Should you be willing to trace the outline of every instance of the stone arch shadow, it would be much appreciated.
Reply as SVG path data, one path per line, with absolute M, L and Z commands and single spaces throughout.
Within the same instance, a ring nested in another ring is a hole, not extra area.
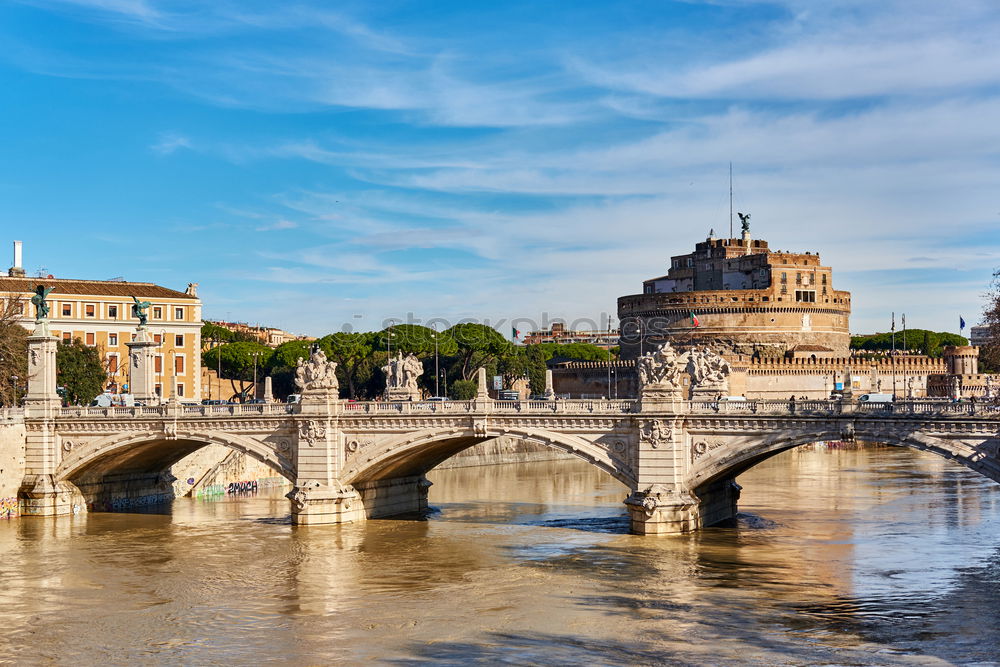
M 360 449 L 347 457 L 340 480 L 343 485 L 354 488 L 362 497 L 367 518 L 382 518 L 427 510 L 427 491 L 430 485 L 424 474 L 458 453 L 475 445 L 500 437 L 512 437 L 547 446 L 587 462 L 634 491 L 637 479 L 627 461 L 628 438 L 625 434 L 602 436 L 597 442 L 607 442 L 606 447 L 577 436 L 530 428 L 488 428 L 484 430 L 458 427 L 446 430 L 429 429 L 395 437 Z M 621 451 L 615 452 L 614 444 L 621 444 Z
M 734 479 L 757 465 L 783 452 L 818 442 L 842 440 L 843 432 L 830 430 L 818 430 L 806 433 L 774 436 L 755 446 L 747 448 L 732 447 L 723 449 L 688 476 L 687 483 L 694 496 L 701 500 L 702 525 L 708 526 L 735 518 L 740 489 Z M 918 428 L 898 433 L 892 433 L 877 428 L 857 430 L 853 439 L 930 453 L 963 466 L 995 482 L 1000 483 L 1000 435 L 983 437 L 973 444 L 967 441 L 973 438 L 949 438 L 921 433 Z
M 141 498 L 145 502 L 167 502 L 173 499 L 173 478 L 169 474 L 170 467 L 190 454 L 210 445 L 221 445 L 229 449 L 243 453 L 265 465 L 283 478 L 295 482 L 294 470 L 287 456 L 259 441 L 235 435 L 206 432 L 189 432 L 174 438 L 159 431 L 146 432 L 112 436 L 69 448 L 56 470 L 55 481 L 70 485 L 79 491 L 85 503 L 92 509 L 110 510 L 130 506 L 127 498 Z

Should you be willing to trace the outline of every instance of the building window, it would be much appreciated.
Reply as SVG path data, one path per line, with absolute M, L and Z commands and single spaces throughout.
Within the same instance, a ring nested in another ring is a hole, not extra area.
M 694 266 L 693 259 L 694 258 L 688 257 L 686 260 L 686 265 L 688 268 L 692 268 Z
M 183 347 L 184 345 L 184 336 L 185 335 L 181 334 L 179 335 L 175 335 L 175 347 Z
M 184 318 L 184 309 L 181 307 L 177 307 L 176 309 L 175 307 L 174 319 L 177 320 L 183 320 Z
M 163 361 L 162 356 L 157 355 L 154 360 L 154 373 L 162 373 Z
M 117 319 L 118 315 L 118 305 L 108 305 L 108 317 L 111 319 Z
M 85 316 L 92 318 L 96 316 L 96 306 L 93 304 L 85 304 Z
M 95 346 L 95 334 L 92 332 L 87 332 L 85 335 L 85 341 L 86 345 L 91 346 Z
M 184 371 L 184 356 L 176 356 L 174 360 L 174 366 L 175 374 L 179 375 L 183 375 Z
M 176 394 L 179 398 L 184 396 L 184 384 L 180 383 L 178 383 L 176 389 Z
M 162 390 L 161 385 L 157 382 L 154 389 L 156 396 L 162 396 Z
M 821 282 L 823 286 L 827 285 L 827 274 L 822 274 L 821 277 Z
M 118 335 L 113 333 L 108 335 L 108 342 L 109 346 L 117 346 L 118 344 Z
M 782 285 L 787 283 L 787 273 L 782 271 L 781 276 L 781 281 Z
M 809 290 L 796 290 L 796 301 L 800 302 L 804 302 L 813 303 L 816 301 L 816 295 L 815 291 Z
M 796 273 L 796 285 L 800 285 L 802 284 L 802 280 L 801 273 Z
M 162 343 L 162 335 L 160 334 L 155 334 L 154 337 L 154 341 L 157 345 Z
M 62 315 L 65 317 L 70 317 L 72 314 L 72 304 L 64 303 L 62 306 Z
M 70 342 L 72 338 L 72 336 L 71 332 L 63 332 L 62 334 L 62 338 L 64 342 Z
M 154 307 L 153 310 L 153 318 L 156 319 L 162 319 L 162 308 L 160 307 Z
M 118 359 L 117 355 L 108 355 L 108 371 L 111 375 L 117 373 L 118 369 Z

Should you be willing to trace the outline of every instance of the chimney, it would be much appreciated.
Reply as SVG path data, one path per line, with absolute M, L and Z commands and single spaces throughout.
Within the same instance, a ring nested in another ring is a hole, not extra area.
M 13 242 L 14 252 L 13 264 L 7 273 L 11 277 L 25 277 L 25 272 L 22 265 L 22 241 L 17 240 Z

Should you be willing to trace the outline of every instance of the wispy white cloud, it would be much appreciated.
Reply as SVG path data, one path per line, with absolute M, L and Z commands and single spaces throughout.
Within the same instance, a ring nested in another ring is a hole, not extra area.
M 160 135 L 159 140 L 150 147 L 151 150 L 161 155 L 170 155 L 181 149 L 193 149 L 193 144 L 189 137 L 177 133 L 169 132 Z
M 266 224 L 256 227 L 256 231 L 278 231 L 295 229 L 299 226 L 297 222 L 285 219 L 281 219 L 268 224 Z

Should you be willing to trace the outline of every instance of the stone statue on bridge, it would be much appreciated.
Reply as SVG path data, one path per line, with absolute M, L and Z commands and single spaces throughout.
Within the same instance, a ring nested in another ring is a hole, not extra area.
M 729 388 L 728 377 L 731 371 L 729 363 L 719 354 L 705 347 L 700 348 L 694 347 L 689 353 L 687 370 L 691 377 L 692 398 L 714 397 L 720 394 L 729 395 Z
M 389 400 L 414 400 L 419 398 L 418 379 L 423 372 L 423 365 L 415 355 L 409 354 L 404 357 L 400 351 L 395 358 L 391 358 L 382 369 L 386 377 L 386 395 Z
M 313 346 L 308 362 L 300 357 L 297 362 L 295 377 L 295 385 L 302 393 L 313 392 L 326 392 L 335 393 L 339 391 L 339 382 L 336 376 L 337 363 L 329 361 L 323 351 L 317 346 Z
M 641 390 L 644 395 L 650 396 L 656 394 L 665 397 L 679 398 L 683 388 L 683 381 L 682 377 L 688 362 L 688 354 L 678 354 L 669 342 L 665 342 L 653 351 L 640 357 L 638 361 L 638 372 Z

